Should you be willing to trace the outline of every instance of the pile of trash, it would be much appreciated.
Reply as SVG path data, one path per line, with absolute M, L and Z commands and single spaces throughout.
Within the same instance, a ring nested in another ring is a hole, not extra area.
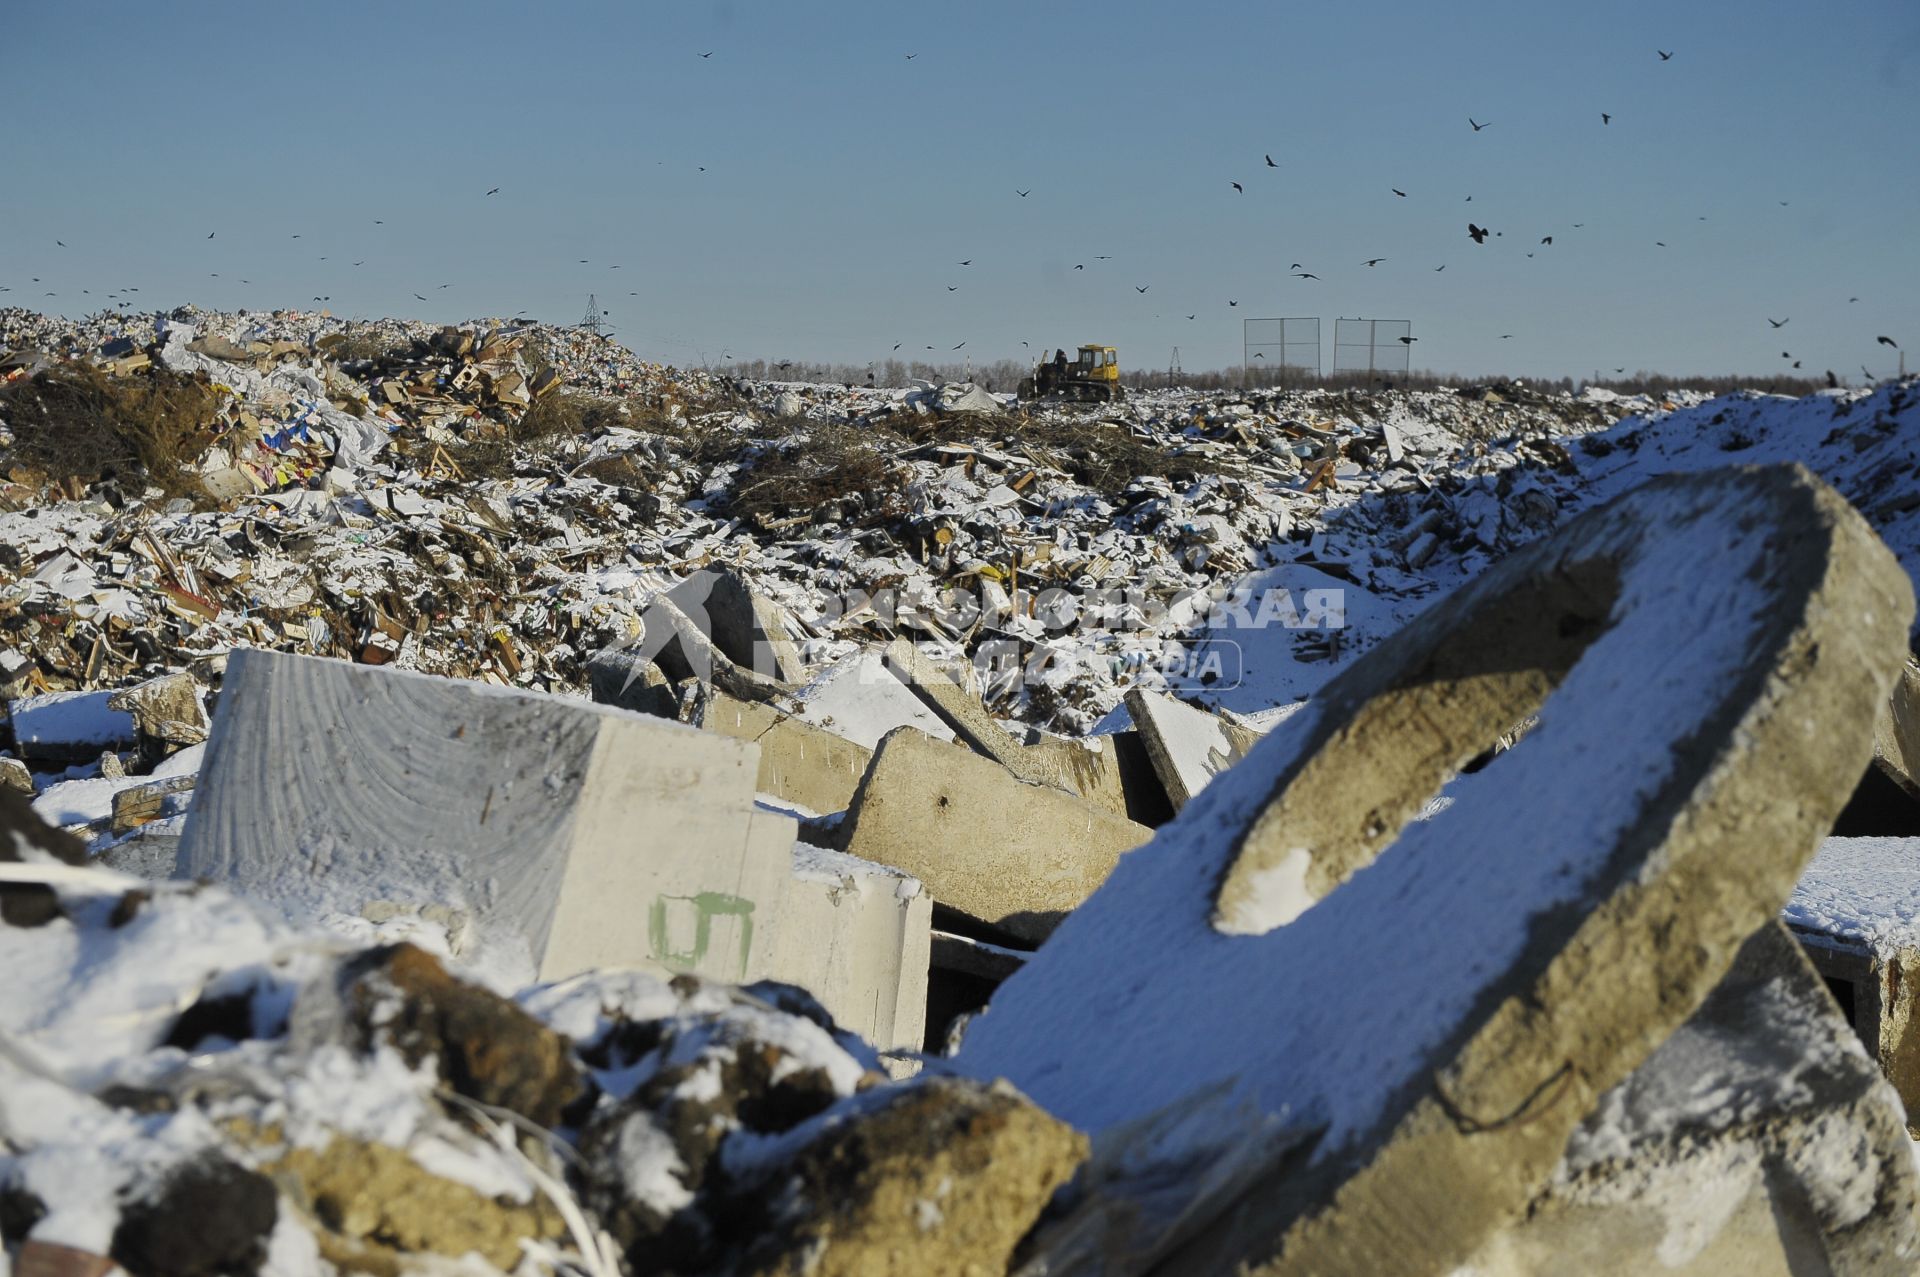
M 299 314 L 225 315 L 185 310 L 168 315 L 67 320 L 0 311 L 0 474 L 0 691 L 15 695 L 103 687 L 210 663 L 236 644 L 328 655 L 548 691 L 584 693 L 593 652 L 632 639 L 649 600 L 688 571 L 725 565 L 788 609 L 809 662 L 832 662 L 864 643 L 912 636 L 978 663 L 995 714 L 1050 730 L 1083 733 L 1106 719 L 1133 685 L 1216 695 L 1164 670 L 1222 597 L 1262 570 L 1348 593 L 1348 618 L 1374 611 L 1396 623 L 1435 593 L 1595 500 L 1592 459 L 1646 425 L 1686 433 L 1703 410 L 1683 400 L 1655 402 L 1478 387 L 1465 392 L 1149 392 L 1105 409 L 1023 404 L 967 386 L 884 390 L 743 383 L 645 364 L 599 335 L 508 321 L 445 328 Z M 81 363 L 116 385 L 164 375 L 189 379 L 213 401 L 207 416 L 170 435 L 190 485 L 159 486 L 137 465 L 53 475 L 35 466 L 36 380 Z M 1292 636 L 1285 678 L 1255 679 L 1261 695 L 1306 693 L 1368 639 L 1309 628 Z M 1800 448 L 1809 414 L 1864 421 L 1905 414 L 1910 388 L 1828 395 L 1786 431 Z M 1876 466 L 1883 447 L 1834 459 L 1855 474 Z

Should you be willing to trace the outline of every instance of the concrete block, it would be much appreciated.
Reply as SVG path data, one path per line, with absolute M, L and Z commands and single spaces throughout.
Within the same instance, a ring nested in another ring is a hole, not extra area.
M 711 639 L 712 645 L 737 665 L 767 677 L 793 684 L 805 678 L 805 668 L 782 608 L 754 592 L 737 570 L 724 567 L 700 569 L 667 592 L 667 598 Z
M 954 732 L 888 669 L 884 651 L 869 647 L 842 659 L 793 695 L 793 712 L 805 720 L 873 751 L 887 732 L 902 726 L 911 726 L 939 739 L 954 740 Z
M 904 727 L 884 738 L 845 818 L 848 853 L 901 869 L 924 882 L 934 899 L 1036 945 L 1104 881 L 1123 852 L 1148 840 L 1152 831 L 1050 786 L 1021 782 L 993 761 Z
M 1259 741 L 1259 734 L 1215 713 L 1196 708 L 1174 698 L 1135 688 L 1126 693 L 1125 705 L 1175 813 L 1220 772 L 1241 759 Z
M 679 701 L 674 689 L 660 669 L 635 651 L 617 648 L 606 648 L 594 654 L 586 663 L 591 698 L 594 702 L 657 717 L 677 719 L 679 711 Z
M 1920 800 L 1920 664 L 1910 656 L 1902 670 L 1900 678 L 1875 722 L 1875 762 L 1914 799 Z
M 877 1047 L 920 1051 L 925 1032 L 931 925 L 931 897 L 917 880 L 899 870 L 789 840 L 793 868 L 782 904 L 782 924 L 768 965 L 771 978 L 802 986 L 814 995 L 842 1028 L 853 1031 Z
M 846 811 L 872 756 L 866 748 L 767 704 L 744 701 L 714 689 L 705 700 L 698 726 L 722 735 L 757 744 L 759 751 L 758 792 L 787 801 L 815 815 Z
M 179 673 L 164 676 L 112 693 L 107 702 L 110 709 L 126 712 L 133 718 L 137 734 L 152 755 L 157 758 L 180 748 L 205 742 L 210 725 L 199 685 L 190 674 Z
M 1920 1132 L 1920 839 L 1828 837 L 1801 878 L 1784 913 L 1785 921 L 1831 989 L 1859 1038 L 1903 1100 L 1907 1125 Z
M 1861 1046 L 1826 987 L 1783 927 L 1773 922 L 1743 945 L 1731 971 L 1695 1014 L 1621 1084 L 1606 1093 L 1575 1132 L 1547 1187 L 1530 1203 L 1522 1219 L 1494 1236 L 1459 1272 L 1465 1277 L 1568 1277 L 1601 1272 L 1681 1274 L 1696 1277 L 1794 1277 L 1806 1273 L 1905 1275 L 1920 1267 L 1920 1231 L 1914 1214 L 1920 1179 L 1899 1100 Z
M 581 702 L 330 660 L 243 649 L 231 654 L 201 780 L 180 849 L 178 875 L 217 879 L 305 915 L 436 908 L 470 919 L 460 960 L 518 977 L 559 978 L 597 967 L 633 964 L 670 974 L 690 971 L 734 982 L 763 969 L 788 871 L 786 852 L 750 835 L 757 753 L 752 745 L 673 723 Z
M 898 639 L 886 649 L 886 667 L 950 728 L 956 739 L 999 764 L 1021 781 L 1063 790 L 1124 818 L 1151 825 L 1165 818 L 1166 797 L 1138 738 L 1129 732 L 1075 739 L 1051 738 L 1024 744 L 999 725 L 978 698 L 908 640 Z
M 1358 658 L 1119 867 L 998 992 L 952 1063 L 964 1075 L 1005 1078 L 1095 1141 L 1077 1199 L 1032 1239 L 1028 1261 L 1054 1272 L 1107 1255 L 1109 1272 L 1448 1273 L 1467 1261 L 1547 1186 L 1577 1126 L 1708 998 L 1748 938 L 1776 915 L 1870 759 L 1873 718 L 1905 659 L 1913 588 L 1897 561 L 1841 496 L 1801 466 L 1756 466 L 1656 479 L 1515 553 Z M 1479 774 L 1457 774 L 1502 733 L 1536 712 L 1541 725 Z M 1452 804 L 1418 819 L 1444 785 Z
M 95 761 L 103 750 L 131 747 L 138 741 L 134 716 L 109 704 L 116 694 L 110 691 L 76 691 L 45 694 L 12 701 L 8 707 L 18 754 L 24 759 L 48 762 L 81 763 Z

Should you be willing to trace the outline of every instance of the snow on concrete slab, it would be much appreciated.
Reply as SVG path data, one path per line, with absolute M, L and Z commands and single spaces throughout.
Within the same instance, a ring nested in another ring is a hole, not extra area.
M 1257 733 L 1171 697 L 1158 696 L 1139 688 L 1129 691 L 1125 703 L 1138 730 L 1174 811 L 1178 811 L 1219 773 L 1239 761 L 1257 739 Z
M 1427 1192 L 1405 1158 L 1370 1161 L 1395 1130 L 1418 1130 L 1435 1165 L 1490 1167 L 1541 1139 L 1541 1122 L 1570 1130 L 1578 1111 L 1528 1112 L 1532 1131 L 1482 1126 L 1469 1156 L 1453 1121 L 1431 1112 L 1436 1076 L 1477 1093 L 1476 1111 L 1513 1112 L 1572 1049 L 1587 1085 L 1613 1085 L 1707 993 L 1746 936 L 1786 901 L 1793 880 L 1865 762 L 1873 707 L 1898 669 L 1912 607 L 1911 586 L 1856 516 L 1802 470 L 1780 467 L 1658 481 L 1507 560 L 1315 696 L 1145 845 L 1122 858 L 1104 887 L 1074 912 L 970 1029 L 955 1066 L 978 1078 L 1006 1077 L 1054 1114 L 1102 1139 L 1179 1118 L 1153 1159 L 1219 1155 L 1278 1125 L 1319 1132 L 1299 1172 L 1313 1197 L 1363 1172 L 1387 1175 L 1361 1201 Z M 1587 606 L 1604 618 L 1540 708 L 1540 726 L 1500 761 L 1502 784 L 1462 786 L 1454 804 L 1427 821 L 1404 823 L 1467 756 L 1409 775 L 1390 764 L 1407 734 L 1422 735 L 1416 704 L 1441 656 L 1472 673 L 1485 637 L 1467 629 L 1479 608 L 1494 609 L 1503 628 L 1534 615 L 1547 643 Z M 1296 812 L 1321 801 L 1377 806 L 1390 814 L 1376 845 L 1302 913 L 1286 890 L 1289 828 L 1261 823 L 1282 802 Z M 1782 798 L 1760 818 L 1745 803 L 1738 877 L 1710 874 L 1694 863 L 1720 846 L 1674 814 L 1734 780 Z M 1530 592 L 1577 569 L 1612 574 L 1592 599 L 1543 612 Z M 1608 955 L 1606 987 L 1557 972 L 1576 940 Z M 1541 1013 L 1522 1025 L 1496 1010 L 1512 997 L 1539 1000 Z M 1482 1171 L 1511 1190 L 1545 1163 Z M 1697 955 L 1683 967 L 1640 932 L 1668 928 L 1666 949 Z M 1709 910 L 1689 908 L 1686 890 L 1725 892 Z M 1622 1002 L 1611 991 L 1628 987 L 1666 992 Z M 1855 759 L 1843 742 L 1852 717 L 1861 725 Z M 1322 793 L 1297 793 L 1302 774 L 1318 775 Z M 1502 1047 L 1470 1048 L 1498 1026 Z M 1378 794 L 1349 792 L 1373 773 Z M 1228 903 L 1236 877 L 1250 889 Z
M 796 714 L 812 724 L 872 750 L 877 749 L 880 739 L 899 726 L 911 726 L 944 741 L 954 740 L 954 732 L 887 668 L 883 652 L 870 647 L 841 660 L 795 695 Z
M 89 757 L 111 748 L 132 745 L 136 739 L 135 723 L 130 713 L 108 707 L 111 690 L 50 693 L 14 701 L 9 706 L 16 741 L 23 757 L 75 761 Z
M 1890 955 L 1900 949 L 1920 948 L 1920 838 L 1868 837 L 1828 837 L 1803 874 L 1783 914 L 1786 923 L 1798 929 L 1860 945 L 1877 954 Z

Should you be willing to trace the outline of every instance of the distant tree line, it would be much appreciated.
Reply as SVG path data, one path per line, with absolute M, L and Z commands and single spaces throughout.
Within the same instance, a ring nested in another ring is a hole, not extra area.
M 1422 370 L 1390 373 L 1341 372 L 1316 374 L 1298 369 L 1235 368 L 1200 371 L 1180 370 L 1170 380 L 1168 370 L 1122 366 L 1121 381 L 1131 389 L 1180 387 L 1209 392 L 1259 388 L 1396 389 L 1437 390 L 1517 380 L 1544 392 L 1576 393 L 1590 385 L 1619 393 L 1662 397 L 1681 390 L 1721 394 L 1745 389 L 1797 397 L 1825 387 L 1825 377 L 1713 375 L 1680 376 L 1642 371 L 1600 378 L 1538 378 L 1495 375 L 1466 376 Z M 972 364 L 891 358 L 868 365 L 792 360 L 734 359 L 712 370 L 754 380 L 842 384 L 856 387 L 905 388 L 918 379 L 932 382 L 972 380 L 995 392 L 1012 392 L 1031 371 L 1031 364 L 1008 359 Z

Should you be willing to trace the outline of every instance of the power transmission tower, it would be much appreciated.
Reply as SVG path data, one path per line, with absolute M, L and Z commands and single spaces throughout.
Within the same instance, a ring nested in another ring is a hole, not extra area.
M 1172 349 L 1168 373 L 1167 389 L 1172 389 L 1176 383 L 1176 379 L 1182 371 L 1181 366 L 1180 351 L 1177 346 Z
M 605 312 L 598 307 L 595 295 L 590 294 L 586 314 L 577 326 L 592 332 L 598 336 L 605 336 L 609 328 Z

